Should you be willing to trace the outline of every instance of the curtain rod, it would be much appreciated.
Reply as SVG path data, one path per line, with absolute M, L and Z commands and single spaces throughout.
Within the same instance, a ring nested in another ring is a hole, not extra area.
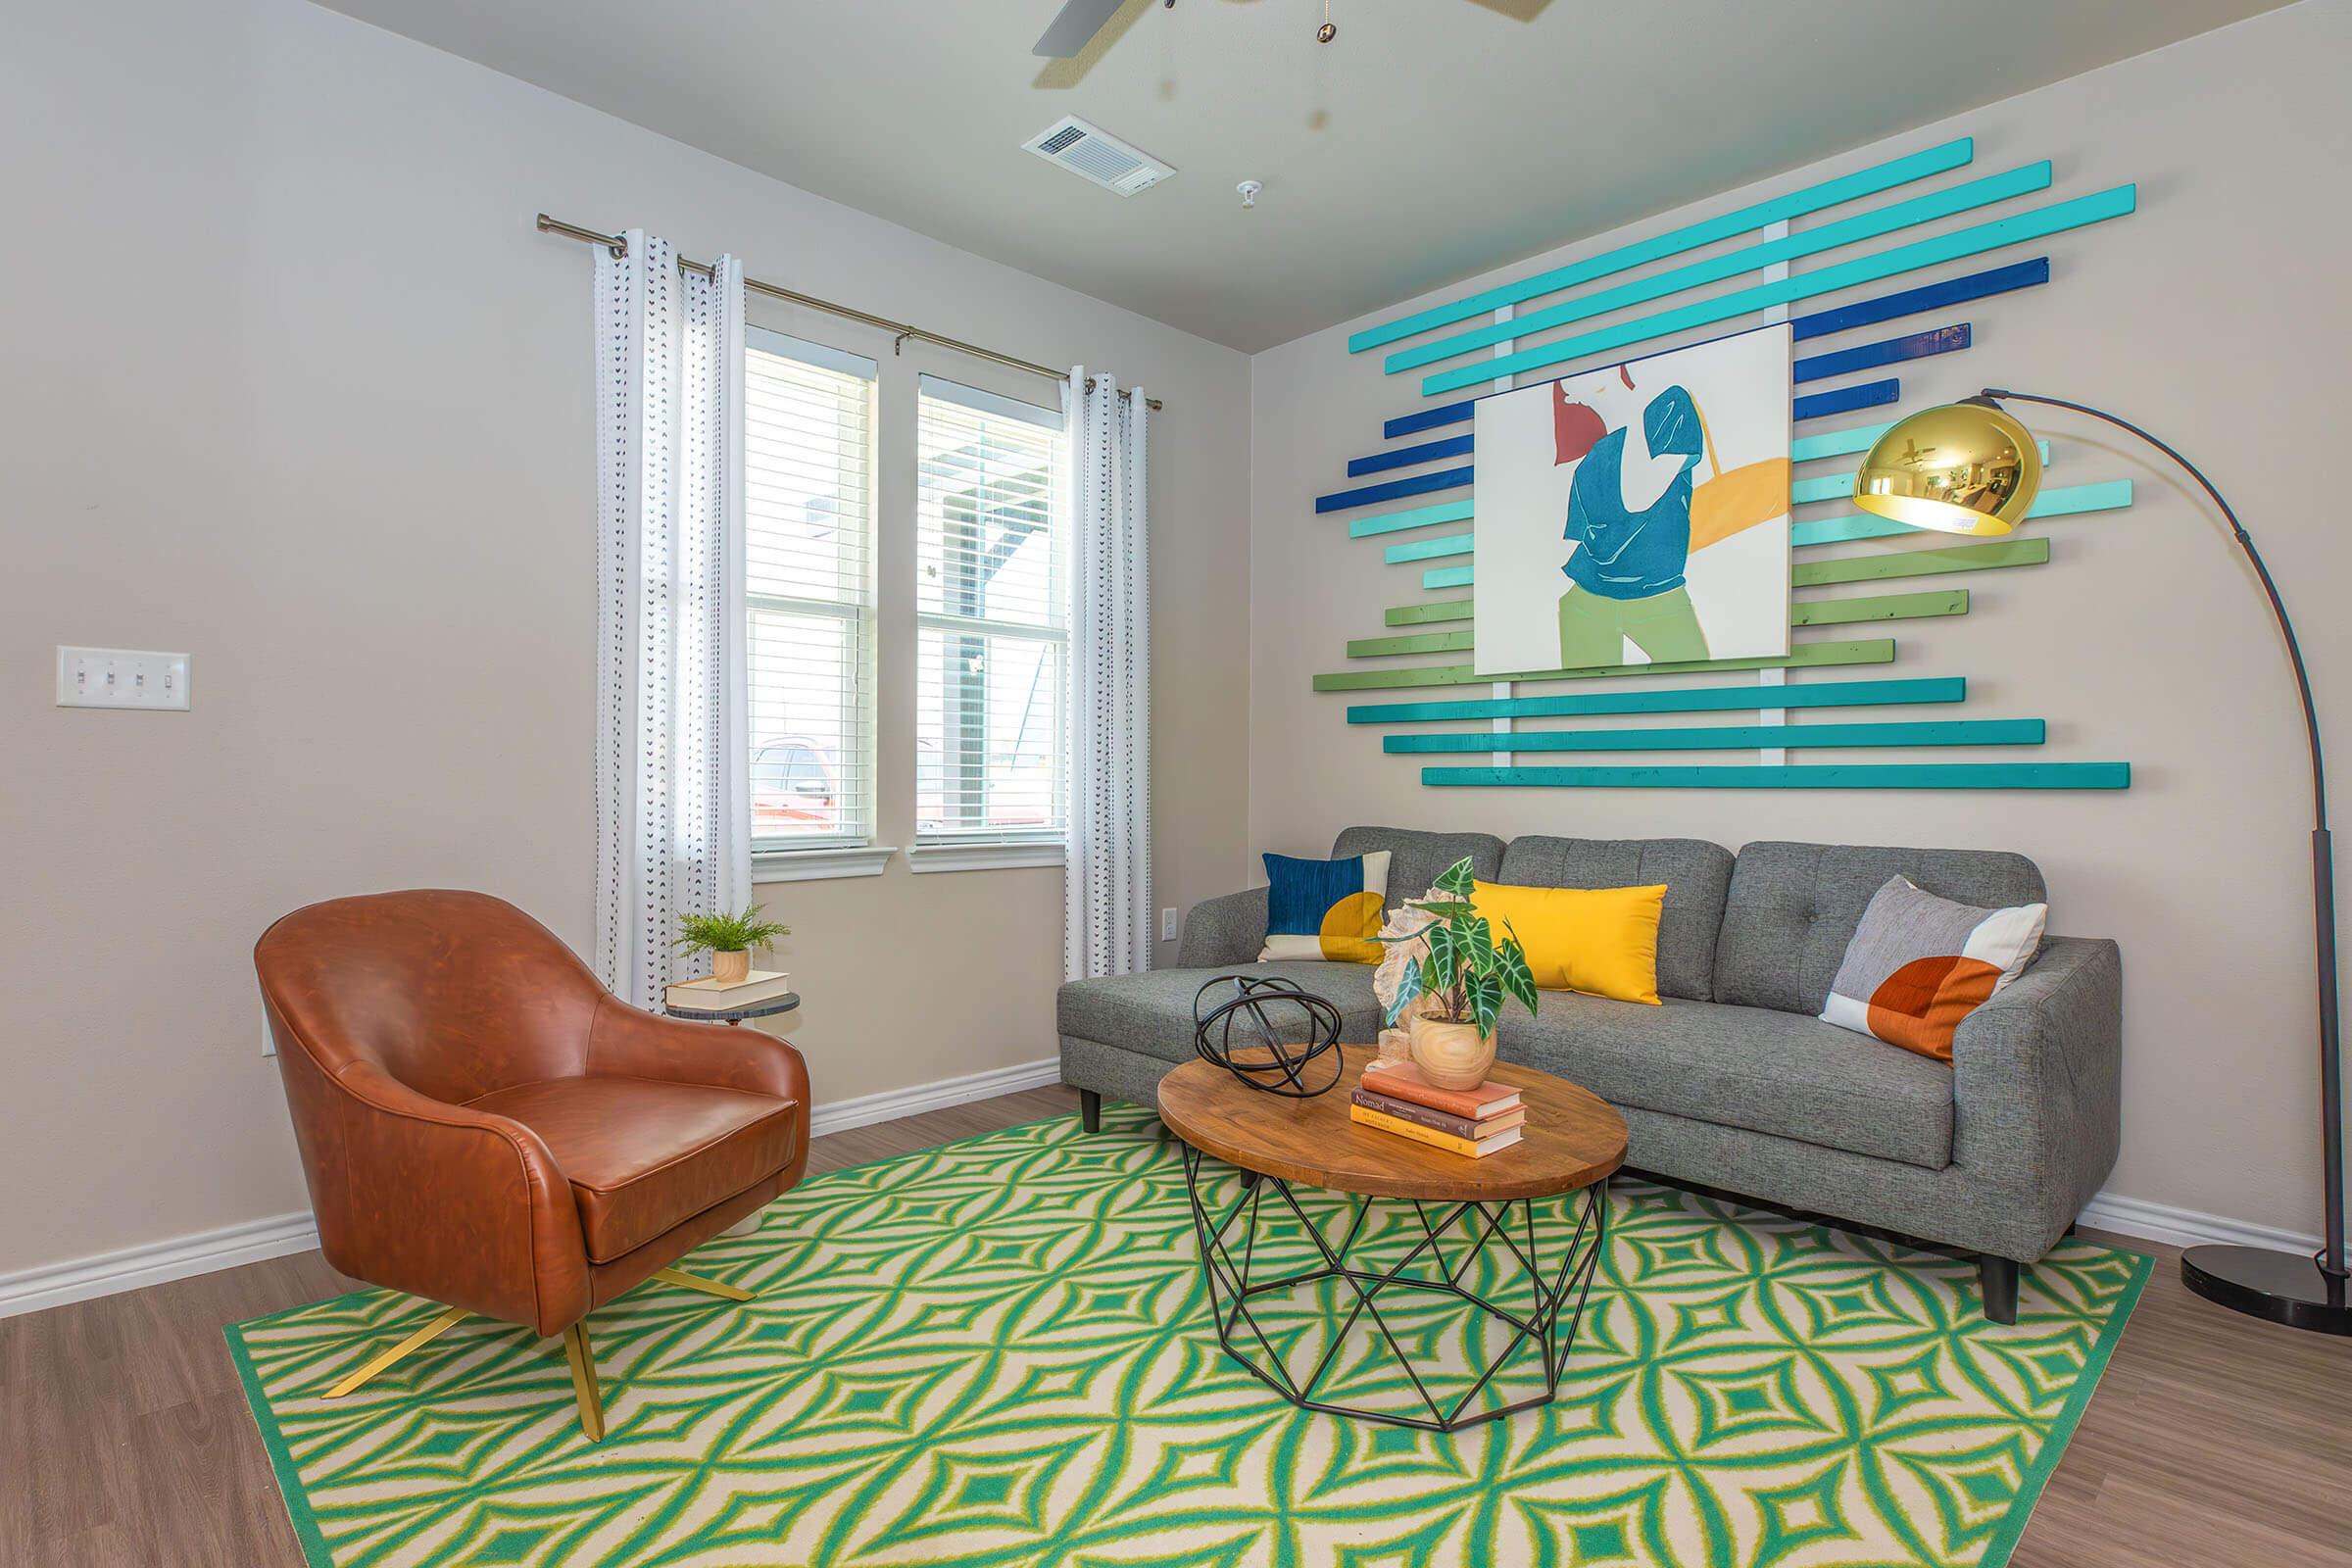
M 1057 369 L 747 276 L 746 289 L 853 319 L 888 332 L 894 335 L 894 348 L 911 338 L 1060 382 L 1069 380 L 1066 370 Z M 541 212 L 535 220 L 538 230 L 607 247 L 616 257 L 626 255 L 625 238 L 563 221 Z M 681 257 L 676 262 L 682 270 L 710 276 L 712 267 Z M 1146 398 L 1147 406 L 1155 413 L 1163 408 L 1160 398 Z M 1089 391 L 1096 378 L 1088 377 Z M 1131 396 L 1124 389 L 1119 396 Z

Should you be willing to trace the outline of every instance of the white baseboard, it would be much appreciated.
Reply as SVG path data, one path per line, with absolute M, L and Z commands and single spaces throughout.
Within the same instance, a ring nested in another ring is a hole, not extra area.
M 2316 1252 L 2321 1243 L 2317 1237 L 2115 1194 L 2103 1192 L 2095 1196 L 2081 1213 L 2082 1225 L 2181 1248 L 2209 1244 L 2243 1245 L 2301 1254 Z
M 0 1319 L 311 1250 L 318 1245 L 313 1217 L 306 1211 L 252 1221 L 88 1257 L 0 1274 Z
M 0 1319 L 306 1250 L 317 1246 L 316 1229 L 308 1212 L 275 1216 L 85 1258 L 0 1274 Z M 811 1136 L 820 1136 L 1059 1082 L 1059 1058 L 1048 1057 L 1005 1067 L 818 1105 L 811 1111 Z M 2180 1247 L 2211 1243 L 2247 1245 L 2305 1254 L 2318 1249 L 2317 1237 L 2104 1192 L 2091 1200 L 2080 1217 L 2084 1226 Z
M 818 1136 L 1060 1082 L 1060 1061 L 1056 1055 L 964 1076 L 820 1104 L 811 1112 L 811 1136 Z
M 307 1211 L 276 1216 L 83 1258 L 0 1274 L 0 1318 L 41 1310 L 307 1250 L 318 1245 L 313 1218 Z M 1059 1082 L 1058 1056 L 815 1106 L 810 1114 L 813 1137 Z

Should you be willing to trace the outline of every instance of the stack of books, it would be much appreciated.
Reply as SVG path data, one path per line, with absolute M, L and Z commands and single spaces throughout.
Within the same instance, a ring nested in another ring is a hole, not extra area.
M 1519 1091 L 1492 1080 L 1468 1090 L 1446 1090 L 1429 1083 L 1410 1060 L 1367 1067 L 1351 1097 L 1349 1115 L 1355 1123 L 1411 1139 L 1428 1146 L 1474 1158 L 1487 1156 L 1521 1141 L 1525 1110 Z
M 750 1007 L 791 992 L 789 973 L 752 969 L 741 982 L 722 984 L 709 976 L 668 985 L 665 998 L 668 1006 L 682 1011 L 722 1011 Z

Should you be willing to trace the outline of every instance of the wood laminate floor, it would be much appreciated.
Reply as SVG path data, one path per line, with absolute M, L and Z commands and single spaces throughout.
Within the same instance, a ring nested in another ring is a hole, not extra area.
M 0 1322 L 0 1565 L 36 1568 L 301 1568 L 302 1560 L 220 1332 L 225 1324 L 354 1288 L 313 1251 Z M 2154 1565 L 2352 1568 L 2352 1344 L 2257 1324 L 2209 1307 L 2180 1286 L 2174 1250 L 2122 1238 L 2099 1238 L 2158 1255 L 2155 1277 L 2012 1562 L 2019 1568 L 2143 1568 Z M 812 1143 L 810 1170 L 839 1168 L 1073 1109 L 1074 1094 L 1046 1088 L 823 1137 Z

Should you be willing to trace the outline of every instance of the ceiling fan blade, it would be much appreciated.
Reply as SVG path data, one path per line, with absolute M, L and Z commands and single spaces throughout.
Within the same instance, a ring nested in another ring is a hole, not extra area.
M 1032 53 L 1039 56 L 1067 59 L 1077 56 L 1121 7 L 1125 0 L 1068 0 L 1035 46 Z

